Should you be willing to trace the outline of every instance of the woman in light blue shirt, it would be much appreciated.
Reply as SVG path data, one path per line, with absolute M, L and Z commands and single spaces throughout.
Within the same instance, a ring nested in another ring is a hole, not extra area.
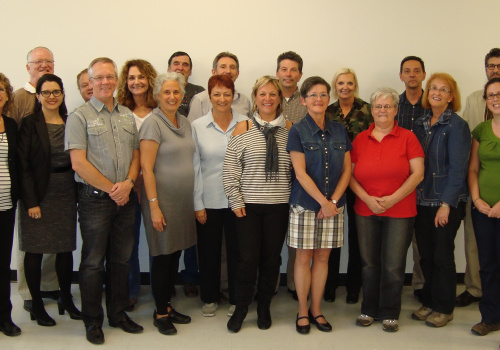
M 220 289 L 221 254 L 222 236 L 224 231 L 226 242 L 230 309 L 228 316 L 234 308 L 234 283 L 235 269 L 238 258 L 238 251 L 235 230 L 235 217 L 229 206 L 227 197 L 224 192 L 222 178 L 222 170 L 227 143 L 235 127 L 240 122 L 248 118 L 237 113 L 231 108 L 234 95 L 234 84 L 230 77 L 225 75 L 214 75 L 208 81 L 208 91 L 213 108 L 208 114 L 198 119 L 192 123 L 192 132 L 196 147 L 193 160 L 195 173 L 194 206 L 197 223 L 201 299 L 204 303 L 201 313 L 205 317 L 215 316 Z

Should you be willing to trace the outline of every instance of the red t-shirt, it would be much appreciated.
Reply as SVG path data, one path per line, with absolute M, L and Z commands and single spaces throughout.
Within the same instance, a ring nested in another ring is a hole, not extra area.
M 409 160 L 419 157 L 424 157 L 424 153 L 419 141 L 413 132 L 398 126 L 396 121 L 393 130 L 379 142 L 370 134 L 376 125 L 372 124 L 369 129 L 362 132 L 354 139 L 351 159 L 355 166 L 353 175 L 368 194 L 373 196 L 380 197 L 391 195 L 406 181 L 410 174 L 410 167 Z M 356 197 L 354 209 L 357 214 L 363 216 L 375 215 L 402 218 L 412 217 L 416 215 L 416 192 L 415 190 L 382 214 L 374 214 L 360 198 Z

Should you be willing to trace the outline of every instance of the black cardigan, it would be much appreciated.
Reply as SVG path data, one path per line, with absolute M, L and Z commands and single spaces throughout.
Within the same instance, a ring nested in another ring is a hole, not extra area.
M 18 148 L 20 163 L 20 172 L 21 196 L 25 209 L 29 209 L 34 207 L 39 206 L 47 191 L 51 170 L 51 157 L 50 142 L 46 122 L 41 110 L 22 119 L 21 125 L 19 133 Z M 62 116 L 65 123 L 66 121 L 66 116 Z
M 8 141 L 8 160 L 9 172 L 11 184 L 11 196 L 12 204 L 14 208 L 17 206 L 17 202 L 19 198 L 18 170 L 18 165 L 19 161 L 17 151 L 18 129 L 17 123 L 12 119 L 4 115 L 2 115 L 4 121 L 5 129 Z

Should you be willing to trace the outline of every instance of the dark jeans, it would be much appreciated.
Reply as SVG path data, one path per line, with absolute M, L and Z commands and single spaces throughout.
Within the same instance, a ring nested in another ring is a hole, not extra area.
M 482 293 L 482 297 L 479 303 L 479 308 L 482 318 L 482 322 L 489 324 L 500 324 L 500 219 L 496 218 L 490 218 L 486 215 L 481 213 L 474 207 L 472 209 L 472 218 L 478 249 Z
M 238 260 L 238 250 L 236 232 L 235 215 L 232 210 L 228 209 L 206 209 L 207 215 L 207 222 L 203 225 L 197 221 L 198 253 L 199 258 L 200 280 L 200 288 L 201 300 L 205 303 L 213 303 L 218 301 L 220 290 L 221 268 L 221 253 L 223 232 L 226 240 L 227 267 L 228 273 L 229 299 L 231 304 L 237 303 L 234 298 L 236 267 Z
M 251 304 L 258 272 L 258 285 L 259 303 L 269 304 L 275 291 L 280 267 L 280 255 L 288 226 L 289 204 L 251 204 L 245 203 L 246 217 L 236 218 L 236 227 L 238 250 L 239 255 L 236 273 L 235 301 L 237 306 L 246 306 Z
M 199 276 L 198 268 L 197 249 L 196 245 L 189 248 L 184 250 L 184 254 L 183 258 L 184 262 L 184 270 L 180 271 L 181 280 L 185 283 L 197 283 Z
M 135 206 L 134 239 L 134 243 L 132 251 L 129 262 L 130 271 L 129 272 L 129 299 L 134 297 L 137 298 L 140 290 L 141 282 L 141 274 L 139 260 L 139 247 L 141 224 L 141 207 L 139 203 L 137 193 L 132 190 L 132 193 L 136 202 Z
M 102 325 L 104 315 L 102 305 L 102 295 L 103 275 L 105 269 L 106 291 L 106 298 L 107 318 L 112 321 L 117 321 L 125 316 L 125 310 L 128 305 L 128 287 L 129 261 L 134 241 L 134 214 L 135 204 L 134 197 L 130 194 L 130 200 L 125 206 L 119 206 L 108 197 L 102 198 L 91 198 L 81 189 L 79 195 L 79 206 L 78 210 L 82 242 L 82 248 L 80 270 L 80 287 L 82 303 L 82 317 L 85 325 L 95 324 Z M 104 270 L 104 261 L 106 261 L 106 267 Z
M 363 302 L 361 308 L 361 313 L 375 318 L 386 319 L 398 319 L 401 311 L 401 298 L 404 280 L 407 252 L 412 238 L 414 218 L 397 218 L 377 216 L 361 216 L 356 214 L 356 220 L 358 231 L 358 237 L 362 263 Z
M 0 322 L 11 321 L 11 315 L 12 305 L 10 299 L 10 276 L 11 272 L 10 268 L 13 240 L 15 216 L 15 208 L 4 211 L 0 211 Z
M 423 297 L 423 306 L 428 307 L 437 312 L 448 314 L 452 314 L 455 306 L 456 292 L 456 269 L 454 253 L 455 245 L 455 237 L 465 213 L 465 202 L 460 202 L 456 208 L 450 206 L 450 211 L 447 224 L 443 227 L 439 225 L 436 229 L 434 222 L 438 207 L 417 206 L 417 216 L 415 222 L 415 232 L 418 248 L 420 255 L 420 264 L 425 281 L 422 291 Z
M 174 288 L 176 275 L 178 270 L 178 264 L 181 253 L 180 250 L 170 254 L 154 256 L 150 259 L 152 260 L 151 267 L 151 282 L 152 290 L 155 301 L 157 313 L 160 315 L 164 315 L 168 313 L 168 307 L 171 301 L 172 292 Z
M 348 216 L 348 261 L 346 285 L 347 292 L 350 293 L 359 294 L 362 282 L 361 262 L 361 258 L 358 240 L 358 233 L 357 229 L 354 209 L 355 195 L 350 188 L 347 188 L 346 193 L 346 205 Z M 325 287 L 325 289 L 336 290 L 339 284 L 339 274 L 341 251 L 342 248 L 332 248 L 328 264 L 328 275 Z

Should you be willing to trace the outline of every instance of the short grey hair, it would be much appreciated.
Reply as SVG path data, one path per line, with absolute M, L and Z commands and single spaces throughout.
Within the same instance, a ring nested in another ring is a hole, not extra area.
M 113 65 L 115 71 L 115 75 L 118 77 L 117 67 L 114 61 L 111 59 L 107 57 L 99 57 L 92 60 L 88 67 L 88 72 L 89 78 L 90 80 L 93 76 L 93 66 L 98 63 L 109 63 Z
M 183 98 L 185 94 L 185 79 L 183 75 L 179 73 L 173 72 L 169 72 L 167 73 L 161 74 L 156 77 L 153 92 L 154 99 L 155 99 L 158 104 L 158 99 L 157 97 L 161 92 L 162 87 L 164 83 L 170 81 L 177 81 L 180 87 L 182 96 L 181 98 Z
M 377 99 L 382 98 L 392 98 L 394 106 L 397 108 L 399 104 L 399 96 L 398 92 L 391 88 L 387 87 L 382 87 L 377 89 L 372 93 L 372 94 L 370 98 L 370 104 L 373 108 L 373 105 Z
M 338 99 L 339 97 L 335 90 L 336 83 L 340 75 L 347 74 L 352 74 L 354 78 L 355 86 L 354 95 L 355 97 L 359 97 L 359 86 L 356 73 L 355 72 L 352 68 L 341 68 L 337 70 L 332 79 L 331 88 L 331 92 L 332 96 L 334 99 Z
M 54 59 L 54 55 L 51 50 L 46 47 L 40 46 L 38 46 L 29 51 L 27 55 L 27 63 L 31 62 L 30 61 L 30 57 L 33 52 L 34 51 L 39 49 L 43 49 L 49 51 L 52 57 L 52 59 Z

